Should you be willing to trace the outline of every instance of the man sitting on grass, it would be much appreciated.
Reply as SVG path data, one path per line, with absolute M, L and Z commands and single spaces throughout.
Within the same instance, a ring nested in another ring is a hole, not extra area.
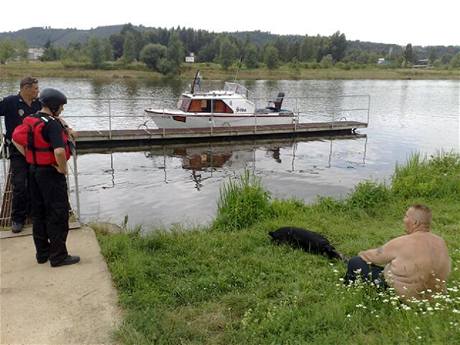
M 354 282 L 359 275 L 363 281 L 370 278 L 376 285 L 383 287 L 389 286 L 394 288 L 399 297 L 406 300 L 413 298 L 419 299 L 430 298 L 433 294 L 444 292 L 446 287 L 446 282 L 450 272 L 450 259 L 445 241 L 440 237 L 431 233 L 431 226 L 432 214 L 430 209 L 423 205 L 412 205 L 407 211 L 404 218 L 404 222 L 406 235 L 401 236 L 391 240 L 381 247 L 360 252 L 357 256 L 350 259 L 348 265 L 348 270 L 345 276 L 345 283 Z

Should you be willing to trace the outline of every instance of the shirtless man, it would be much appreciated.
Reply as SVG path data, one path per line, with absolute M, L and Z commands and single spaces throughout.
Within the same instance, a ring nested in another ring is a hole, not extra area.
M 357 256 L 349 260 L 347 273 L 345 277 L 345 283 L 353 282 L 359 274 L 365 281 L 370 277 L 376 285 L 393 287 L 402 300 L 414 298 L 418 299 L 429 298 L 435 293 L 444 292 L 446 287 L 446 282 L 450 272 L 451 265 L 445 240 L 431 232 L 432 213 L 428 207 L 423 205 L 412 205 L 407 211 L 404 218 L 404 222 L 406 235 L 401 236 L 389 241 L 381 247 L 360 252 Z M 383 281 L 381 275 L 383 270 Z

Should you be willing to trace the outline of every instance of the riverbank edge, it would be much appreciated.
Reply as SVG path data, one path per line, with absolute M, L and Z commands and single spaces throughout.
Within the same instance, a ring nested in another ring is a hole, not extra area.
M 249 70 L 243 69 L 238 71 L 238 79 L 243 80 L 460 80 L 460 69 L 445 70 L 433 69 L 413 69 L 405 68 L 395 69 L 370 67 L 346 70 L 334 67 L 330 68 L 307 69 L 303 68 L 293 69 L 287 65 L 274 70 L 263 68 Z M 132 69 L 112 69 L 106 70 L 77 67 L 66 67 L 60 62 L 35 62 L 26 63 L 20 62 L 12 62 L 5 65 L 0 65 L 0 75 L 4 78 L 9 79 L 22 78 L 29 75 L 39 78 L 86 78 L 106 80 L 115 79 L 130 80 L 134 79 L 151 80 L 160 80 L 166 77 L 158 73 L 137 67 Z M 194 75 L 197 69 L 201 70 L 204 78 L 210 80 L 231 80 L 235 78 L 236 70 L 231 68 L 227 70 L 212 64 L 196 64 L 192 65 L 182 65 L 181 74 L 174 78 L 190 80 Z
M 402 216 L 409 205 L 423 202 L 433 208 L 435 233 L 442 235 L 447 241 L 453 261 L 452 282 L 459 281 L 460 243 L 457 234 L 460 229 L 460 208 L 458 188 L 451 184 L 460 182 L 459 162 L 452 171 L 447 160 L 437 165 L 447 183 L 433 174 L 432 178 L 418 174 L 420 165 L 410 162 L 399 183 L 406 183 L 407 191 L 412 197 L 406 194 L 404 185 L 387 186 L 366 181 L 343 201 L 325 198 L 308 205 L 296 200 L 272 200 L 278 217 L 261 221 L 238 231 L 218 231 L 208 228 L 184 230 L 176 227 L 165 232 L 142 235 L 142 229 L 113 235 L 98 231 L 98 239 L 120 294 L 120 304 L 126 308 L 127 316 L 117 335 L 124 344 L 148 344 L 154 341 L 185 341 L 189 343 L 236 344 L 243 342 L 249 344 L 270 343 L 283 340 L 297 342 L 299 334 L 277 330 L 277 322 L 285 322 L 280 327 L 308 320 L 297 332 L 307 332 L 311 344 L 334 343 L 340 338 L 342 344 L 381 344 L 381 340 L 417 343 L 421 337 L 434 343 L 455 344 L 455 331 L 449 328 L 456 316 L 457 309 L 436 314 L 428 313 L 426 317 L 416 313 L 408 315 L 379 298 L 374 291 L 366 301 L 368 291 L 356 289 L 356 292 L 335 287 L 345 268 L 337 262 L 328 264 L 325 259 L 283 246 L 274 248 L 268 241 L 267 232 L 283 225 L 299 226 L 316 230 L 326 235 L 345 254 L 352 255 L 361 249 L 376 246 L 402 233 Z M 456 188 L 457 194 L 450 196 L 429 195 L 426 184 L 431 182 L 432 192 L 436 193 L 437 183 Z M 370 315 L 369 305 L 376 309 L 371 312 L 393 322 L 376 327 Z M 245 294 L 245 280 L 251 283 L 254 273 L 263 284 Z M 399 190 L 400 196 L 396 198 L 387 193 L 390 189 Z M 315 334 L 305 331 L 316 327 L 324 331 Z M 322 280 L 329 282 L 330 286 L 315 286 Z M 257 266 L 255 272 L 245 266 Z M 341 209 L 346 203 L 351 208 Z M 275 317 L 282 313 L 281 320 Z M 457 298 L 460 307 L 460 294 Z

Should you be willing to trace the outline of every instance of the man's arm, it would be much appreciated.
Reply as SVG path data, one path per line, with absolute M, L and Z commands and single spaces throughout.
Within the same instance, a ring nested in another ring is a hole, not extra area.
M 54 149 L 54 155 L 57 163 L 56 170 L 60 173 L 67 175 L 67 162 L 64 148 L 59 147 L 59 148 Z
M 381 247 L 360 252 L 358 255 L 365 261 L 369 263 L 382 266 L 387 264 L 393 260 L 396 256 L 397 249 L 398 243 L 397 239 L 395 239 L 390 241 Z
M 23 146 L 19 144 L 13 140 L 12 141 L 12 142 L 18 150 L 24 157 L 25 155 L 25 150 L 24 146 Z

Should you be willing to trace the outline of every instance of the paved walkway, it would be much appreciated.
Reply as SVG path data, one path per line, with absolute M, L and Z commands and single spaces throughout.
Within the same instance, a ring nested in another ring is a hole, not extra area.
M 0 300 L 0 344 L 114 344 L 113 333 L 121 321 L 121 314 L 117 304 L 117 295 L 104 259 L 100 253 L 100 249 L 93 230 L 86 227 L 81 229 L 70 231 L 67 242 L 69 253 L 81 256 L 81 262 L 75 265 L 52 268 L 48 263 L 40 265 L 35 262 L 35 252 L 32 237 L 26 236 L 11 238 L 0 239 L 0 285 L 1 289 Z

